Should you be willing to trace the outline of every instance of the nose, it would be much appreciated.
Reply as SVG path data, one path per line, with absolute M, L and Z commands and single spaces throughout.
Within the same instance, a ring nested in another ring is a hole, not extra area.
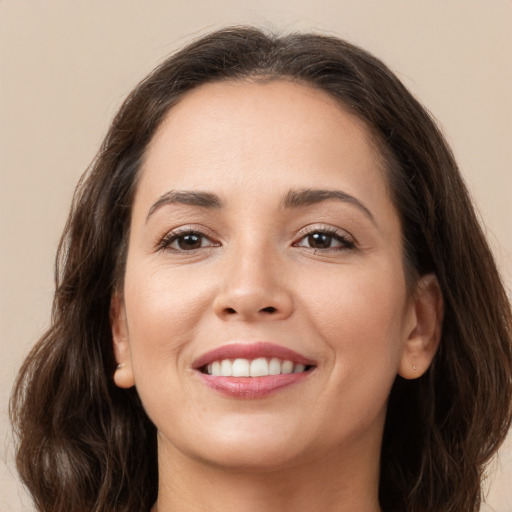
M 225 265 L 218 293 L 214 300 L 213 306 L 215 314 L 222 319 L 230 321 L 242 320 L 248 322 L 277 320 L 286 318 L 291 315 L 293 308 L 292 295 L 288 285 L 288 271 L 279 256 L 261 248 L 253 250 L 247 247 L 243 250 L 238 251 L 225 261 Z

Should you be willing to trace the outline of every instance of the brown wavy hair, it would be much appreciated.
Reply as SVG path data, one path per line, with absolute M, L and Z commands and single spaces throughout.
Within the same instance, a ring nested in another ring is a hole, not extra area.
M 115 387 L 112 377 L 115 370 L 109 314 L 111 295 L 122 284 L 132 203 L 145 150 L 165 114 L 190 90 L 206 82 L 285 79 L 312 86 L 334 97 L 367 123 L 386 169 L 392 198 L 401 219 L 404 247 L 404 270 L 410 286 L 423 274 L 435 272 L 444 297 L 445 311 L 441 345 L 430 369 L 419 379 L 407 381 L 397 377 L 390 396 L 381 457 L 380 502 L 385 512 L 477 512 L 481 501 L 481 481 L 485 466 L 507 434 L 511 420 L 512 386 L 511 309 L 494 261 L 451 151 L 432 118 L 382 62 L 358 47 L 337 38 L 311 34 L 270 35 L 251 27 L 231 27 L 203 37 L 167 59 L 134 89 L 117 114 L 95 160 L 78 185 L 57 255 L 55 294 L 51 326 L 24 362 L 12 393 L 11 416 L 17 438 L 17 467 L 40 512 L 147 512 L 157 497 L 158 476 L 155 427 L 146 416 L 135 389 L 126 390 Z

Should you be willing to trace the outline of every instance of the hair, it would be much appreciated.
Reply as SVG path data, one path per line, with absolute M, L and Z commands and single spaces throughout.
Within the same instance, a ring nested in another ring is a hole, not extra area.
M 17 439 L 17 467 L 40 512 L 148 512 L 159 492 L 155 428 L 145 413 L 135 389 L 116 388 L 112 378 L 115 368 L 109 312 L 112 294 L 122 286 L 132 203 L 146 148 L 167 112 L 191 89 L 210 82 L 291 80 L 326 92 L 366 123 L 385 166 L 391 196 L 402 223 L 405 275 L 409 286 L 427 273 L 436 273 L 444 299 L 444 318 L 441 343 L 430 369 L 420 378 L 408 381 L 397 376 L 390 395 L 382 448 L 379 498 L 385 512 L 477 512 L 482 499 L 481 482 L 485 467 L 507 434 L 512 417 L 512 313 L 504 288 L 453 155 L 432 118 L 385 65 L 364 50 L 337 38 L 313 34 L 272 35 L 250 27 L 231 27 L 204 36 L 168 58 L 135 88 L 120 108 L 92 165 L 78 185 L 56 258 L 56 285 L 51 326 L 26 358 L 13 389 L 10 412 Z

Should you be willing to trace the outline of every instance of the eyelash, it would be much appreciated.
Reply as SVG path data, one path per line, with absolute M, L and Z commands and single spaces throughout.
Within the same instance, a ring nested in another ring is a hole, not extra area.
M 345 232 L 338 229 L 314 226 L 313 226 L 302 232 L 299 241 L 293 243 L 292 245 L 296 247 L 303 247 L 307 249 L 311 249 L 315 251 L 325 252 L 336 251 L 341 251 L 355 249 L 356 245 L 354 240 Z M 322 235 L 330 238 L 334 241 L 339 242 L 340 246 L 336 247 L 318 248 L 311 247 L 300 245 L 301 242 L 314 235 Z
M 318 227 L 313 226 L 302 232 L 298 241 L 293 243 L 292 246 L 324 252 L 331 251 L 341 251 L 353 249 L 357 246 L 353 239 L 349 237 L 346 233 L 334 228 Z M 212 241 L 207 234 L 198 229 L 194 229 L 190 227 L 176 229 L 170 232 L 161 239 L 158 244 L 158 250 L 164 251 L 169 250 L 180 252 L 192 252 L 201 249 L 220 246 L 220 243 Z M 332 240 L 340 243 L 340 246 L 336 247 L 317 248 L 301 245 L 301 242 L 314 235 L 320 235 L 328 237 Z M 207 246 L 202 246 L 190 249 L 176 248 L 171 247 L 172 244 L 179 241 L 179 239 L 188 236 L 197 237 L 201 242 L 206 239 L 210 242 Z
M 158 243 L 158 249 L 163 251 L 166 250 L 170 250 L 178 252 L 192 252 L 196 250 L 201 249 L 220 246 L 220 243 L 214 242 L 203 232 L 201 230 L 188 227 L 178 228 L 165 235 Z M 211 242 L 208 246 L 191 249 L 175 248 L 170 247 L 172 243 L 179 241 L 179 239 L 187 236 L 196 236 L 201 240 L 206 239 Z

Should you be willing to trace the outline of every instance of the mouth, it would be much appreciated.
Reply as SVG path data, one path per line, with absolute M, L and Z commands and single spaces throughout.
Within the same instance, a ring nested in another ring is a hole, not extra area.
M 248 377 L 252 378 L 273 375 L 282 375 L 295 374 L 310 371 L 314 365 L 307 365 L 300 363 L 295 363 L 290 360 L 283 360 L 275 357 L 271 358 L 260 357 L 252 360 L 244 358 L 218 360 L 203 366 L 199 370 L 204 374 L 220 377 Z
M 264 342 L 251 344 L 237 343 L 226 345 L 207 353 L 199 358 L 193 366 L 201 380 L 210 388 L 226 396 L 237 398 L 259 398 L 267 396 L 287 387 L 303 381 L 317 368 L 315 362 L 292 350 L 278 345 Z

